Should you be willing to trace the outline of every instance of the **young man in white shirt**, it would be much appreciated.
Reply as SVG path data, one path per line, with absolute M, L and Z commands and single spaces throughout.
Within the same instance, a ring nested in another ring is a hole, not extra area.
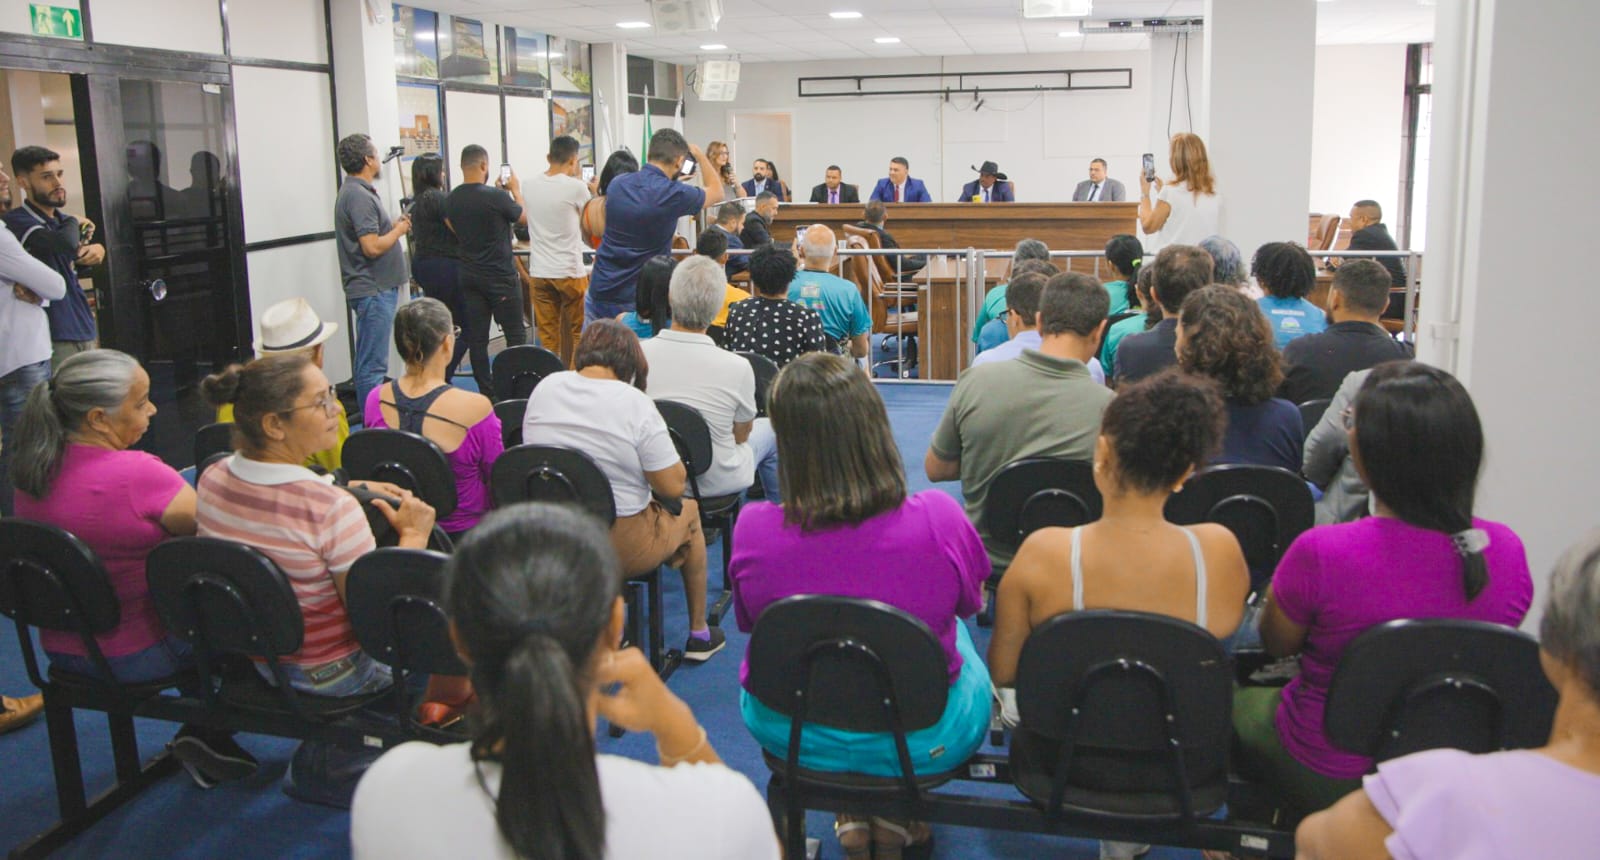
M 595 182 L 584 183 L 580 177 L 580 145 L 576 139 L 564 134 L 551 140 L 547 171 L 529 182 L 525 197 L 530 237 L 529 274 L 532 280 L 532 300 L 535 324 L 541 343 L 570 366 L 583 323 L 583 307 L 589 279 L 583 264 L 584 244 L 581 231 L 581 217 L 584 206 L 595 193 Z

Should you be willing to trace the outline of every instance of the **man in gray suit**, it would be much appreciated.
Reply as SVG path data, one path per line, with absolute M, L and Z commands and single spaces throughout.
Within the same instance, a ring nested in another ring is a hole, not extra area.
M 1120 181 L 1106 178 L 1107 164 L 1103 158 L 1095 158 L 1090 162 L 1089 179 L 1079 183 L 1076 187 L 1072 197 L 1073 202 L 1120 202 L 1125 200 L 1124 186 Z

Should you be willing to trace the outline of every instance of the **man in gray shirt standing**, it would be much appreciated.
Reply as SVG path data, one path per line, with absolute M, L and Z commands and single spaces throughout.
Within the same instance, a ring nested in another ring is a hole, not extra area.
M 338 141 L 337 158 L 346 175 L 337 196 L 335 210 L 336 244 L 346 302 L 355 314 L 355 354 L 352 358 L 352 375 L 356 390 L 358 410 L 363 408 L 369 392 L 380 384 L 386 371 L 392 327 L 400 288 L 409 282 L 408 264 L 398 238 L 410 232 L 410 219 L 404 215 L 392 222 L 373 183 L 379 177 L 381 164 L 371 138 L 364 134 L 353 134 Z

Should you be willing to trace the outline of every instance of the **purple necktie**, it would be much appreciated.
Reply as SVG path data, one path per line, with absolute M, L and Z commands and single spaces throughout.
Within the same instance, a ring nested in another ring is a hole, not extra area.
M 833 204 L 838 204 L 838 194 L 837 190 L 831 190 L 830 195 L 829 202 Z

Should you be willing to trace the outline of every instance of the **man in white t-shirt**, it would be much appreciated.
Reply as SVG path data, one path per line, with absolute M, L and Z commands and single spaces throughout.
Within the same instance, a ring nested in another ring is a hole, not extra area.
M 549 169 L 528 183 L 525 192 L 530 238 L 529 274 L 532 280 L 532 301 L 535 324 L 542 345 L 558 355 L 570 367 L 583 322 L 583 307 L 589 279 L 583 264 L 584 245 L 580 227 L 583 208 L 595 192 L 594 184 L 581 181 L 579 161 L 580 145 L 574 137 L 563 135 L 552 139 L 547 157 Z
M 654 400 L 672 400 L 695 408 L 707 422 L 712 440 L 714 462 L 697 481 L 703 497 L 740 493 L 749 488 L 758 468 L 769 500 L 777 501 L 778 473 L 775 437 L 768 420 L 756 417 L 754 371 L 747 360 L 718 347 L 705 332 L 723 305 L 725 286 L 723 268 L 712 257 L 690 257 L 674 269 L 669 288 L 672 327 L 641 343 L 649 368 L 647 394 Z

